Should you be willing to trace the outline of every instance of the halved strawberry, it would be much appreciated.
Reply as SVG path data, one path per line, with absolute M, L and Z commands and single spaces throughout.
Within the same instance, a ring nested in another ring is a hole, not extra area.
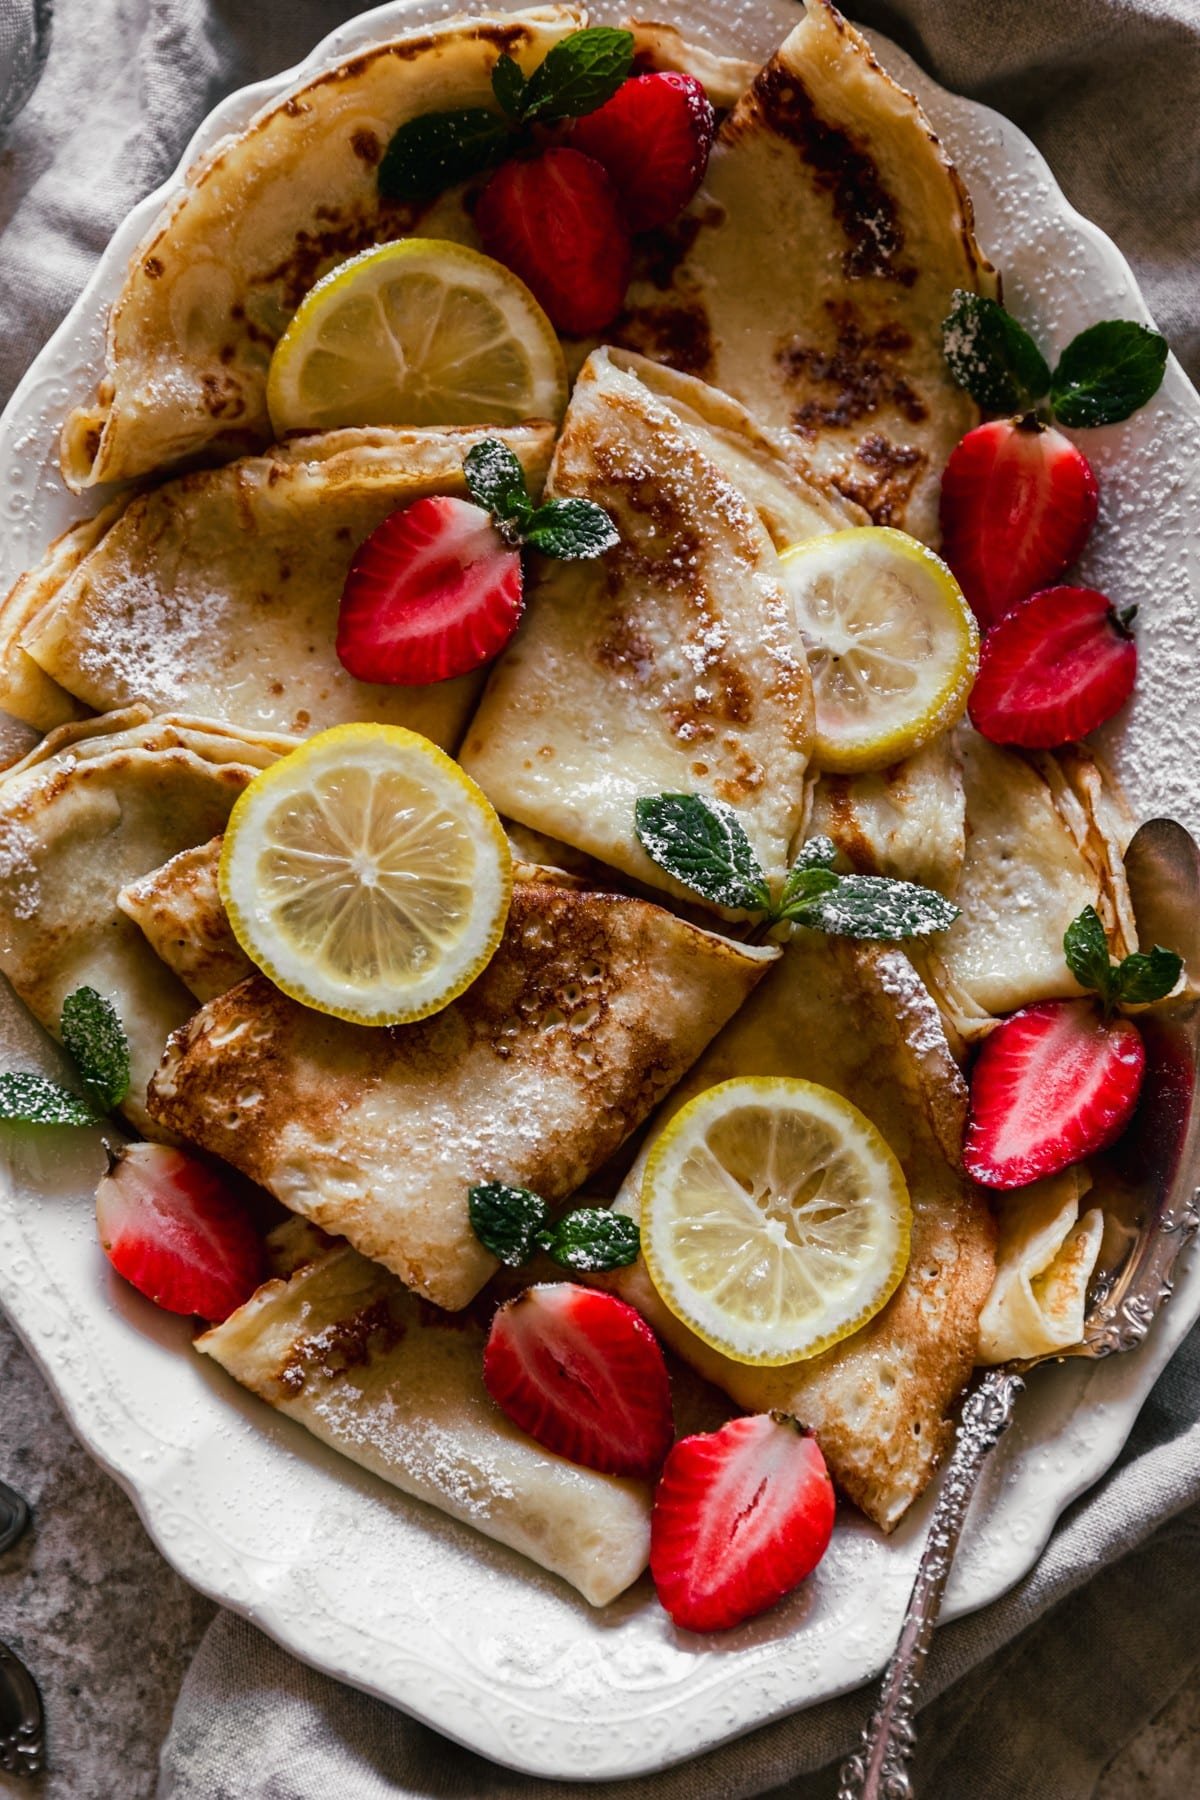
M 984 1040 L 971 1076 L 970 1108 L 963 1154 L 963 1165 L 974 1179 L 991 1188 L 1011 1189 L 1054 1173 L 1112 1144 L 1122 1134 L 1136 1107 L 1145 1071 L 1145 1053 L 1138 1027 L 1127 1017 L 1106 1018 L 1092 999 L 1035 1003 L 1012 1015 Z
M 514 635 L 522 614 L 523 586 L 520 552 L 505 541 L 486 509 L 460 498 L 438 496 L 421 499 L 385 519 L 358 548 L 343 588 L 335 648 L 344 667 L 357 679 L 368 682 L 420 686 L 467 673 L 499 654 Z
M 669 1379 L 658 1341 L 638 1311 L 613 1295 L 566 1282 L 532 1286 L 497 1310 L 484 1353 L 483 1378 L 489 1394 L 511 1420 L 548 1449 L 569 1460 L 609 1474 L 647 1476 L 657 1470 L 671 1445 L 673 1432 Z
M 631 230 L 641 233 L 662 226 L 675 217 L 694 195 L 704 177 L 715 129 L 715 114 L 701 82 L 692 76 L 669 71 L 639 75 L 627 80 L 604 105 L 575 122 L 571 145 L 602 164 L 617 186 Z
M 978 673 L 969 701 L 970 718 L 978 730 L 993 742 L 1051 749 L 1080 738 L 1112 717 L 1132 694 L 1136 678 L 1137 650 L 1126 619 L 1118 615 L 1104 594 L 1089 588 L 1062 586 L 1042 590 L 1021 602 L 992 628 L 982 644 Z
M 697 1632 L 727 1629 L 761 1613 L 795 1588 L 819 1563 L 830 1541 L 835 1515 L 835 1495 L 819 1445 L 792 1420 L 776 1413 L 735 1418 L 715 1432 L 683 1438 L 672 1448 L 657 1490 L 651 1522 L 650 1567 L 661 1602 L 677 1625 Z
M 101 1246 L 115 1270 L 156 1305 L 172 1313 L 197 1316 L 218 1324 L 249 1298 L 263 1278 L 263 1248 L 242 1202 L 208 1165 L 180 1150 L 160 1144 L 138 1143 L 120 1149 L 96 1191 L 96 1218 Z
M 943 473 L 941 491 L 942 555 L 956 576 L 981 625 L 988 629 L 1022 598 L 1054 581 L 1082 550 L 1097 514 L 1098 490 L 1094 474 L 1085 457 L 1064 435 L 1029 416 L 987 423 L 966 434 L 954 450 Z
M 603 166 L 573 147 L 552 147 L 527 160 L 512 159 L 502 165 L 486 186 L 475 210 L 475 221 L 485 250 L 525 281 L 558 331 L 580 335 L 608 326 L 621 309 L 630 274 L 632 246 L 616 188 Z

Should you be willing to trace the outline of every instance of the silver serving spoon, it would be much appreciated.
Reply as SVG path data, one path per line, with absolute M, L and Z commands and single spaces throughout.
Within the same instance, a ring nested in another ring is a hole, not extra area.
M 837 1800 L 911 1800 L 913 1789 L 906 1766 L 915 1742 L 914 1717 L 919 1683 L 964 1520 L 987 1457 L 1009 1426 L 1025 1374 L 1039 1363 L 1069 1356 L 1096 1359 L 1140 1346 L 1172 1288 L 1172 1273 L 1179 1254 L 1200 1225 L 1200 1107 L 1196 1106 L 1200 1045 L 1200 1000 L 1191 991 L 1139 1017 L 1147 1054 L 1147 1076 L 1137 1115 L 1125 1139 L 1096 1172 L 1095 1196 L 1105 1208 L 1106 1232 L 1082 1340 L 1070 1350 L 986 1370 L 968 1394 L 895 1651 L 883 1676 L 879 1702 L 863 1732 L 860 1748 L 842 1764 Z M 1181 954 L 1193 982 L 1200 974 L 1200 850 L 1185 829 L 1169 819 L 1154 819 L 1137 830 L 1125 858 L 1141 944 L 1163 944 Z
M 0 1771 L 17 1775 L 35 1775 L 44 1767 L 44 1715 L 40 1694 L 32 1676 L 19 1657 L 0 1641 Z M 0 1480 L 0 1555 L 14 1546 L 29 1524 L 29 1509 L 22 1497 Z

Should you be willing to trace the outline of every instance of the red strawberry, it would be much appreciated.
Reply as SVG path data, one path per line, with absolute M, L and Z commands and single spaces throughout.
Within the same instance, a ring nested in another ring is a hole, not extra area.
M 942 477 L 941 502 L 942 552 L 985 630 L 1025 596 L 1055 580 L 1080 553 L 1096 517 L 1098 493 L 1094 472 L 1081 452 L 1061 433 L 1040 424 L 1032 414 L 1020 419 L 989 422 L 968 433 L 954 449 Z
M 724 1630 L 760 1613 L 794 1589 L 819 1563 L 830 1541 L 835 1513 L 834 1491 L 818 1444 L 790 1419 L 776 1413 L 735 1418 L 715 1432 L 683 1438 L 671 1450 L 657 1490 L 651 1522 L 650 1567 L 661 1602 L 677 1625 L 696 1631 Z
M 1010 1016 L 984 1041 L 972 1073 L 970 1111 L 962 1159 L 969 1175 L 986 1186 L 1009 1190 L 1054 1173 L 1114 1143 L 1128 1124 L 1140 1095 L 1146 1055 L 1137 1025 L 1125 1017 L 1105 1018 L 1091 999 L 1039 1002 Z
M 969 701 L 970 720 L 992 742 L 1036 748 L 1054 748 L 1086 735 L 1114 715 L 1134 691 L 1138 653 L 1126 620 L 1117 614 L 1103 594 L 1088 588 L 1062 586 L 1042 590 L 1021 602 L 991 629 L 983 642 L 977 678 Z
M 484 1354 L 483 1377 L 489 1394 L 510 1419 L 549 1450 L 576 1463 L 610 1474 L 648 1476 L 658 1469 L 672 1442 L 673 1430 L 669 1380 L 661 1350 L 652 1331 L 636 1310 L 613 1295 L 568 1282 L 532 1286 L 500 1308 L 494 1317 Z
M 192 1155 L 164 1145 L 137 1142 L 120 1150 L 96 1190 L 96 1218 L 101 1245 L 114 1269 L 154 1304 L 172 1313 L 198 1316 L 211 1323 L 220 1323 L 249 1298 L 263 1278 L 262 1247 L 243 1204 L 211 1168 Z
M 489 181 L 478 202 L 474 218 L 485 249 L 525 281 L 558 331 L 581 336 L 609 325 L 620 311 L 630 276 L 632 245 L 616 188 L 603 166 L 573 147 L 553 147 L 530 159 L 506 161 Z
M 656 72 L 629 78 L 604 105 L 576 122 L 570 140 L 574 147 L 602 164 L 617 186 L 631 230 L 640 233 L 660 227 L 675 217 L 694 195 L 704 177 L 715 128 L 715 115 L 700 80 L 677 72 Z
M 485 509 L 459 498 L 440 496 L 421 499 L 385 519 L 359 547 L 347 577 L 340 605 L 336 649 L 343 666 L 358 679 L 369 682 L 420 686 L 467 673 L 499 654 L 514 635 L 521 617 L 523 588 L 520 552 L 505 541 Z

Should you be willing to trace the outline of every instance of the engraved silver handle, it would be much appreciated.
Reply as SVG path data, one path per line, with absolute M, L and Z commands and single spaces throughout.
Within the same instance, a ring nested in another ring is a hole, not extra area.
M 912 1785 L 906 1766 L 915 1742 L 913 1719 L 918 1687 L 964 1520 L 986 1459 L 1011 1423 L 1015 1402 L 1025 1385 L 1020 1376 L 1002 1367 L 987 1370 L 964 1402 L 956 1443 L 945 1474 L 897 1644 L 884 1675 L 878 1704 L 863 1732 L 861 1747 L 844 1762 L 839 1773 L 838 1800 L 912 1800 Z

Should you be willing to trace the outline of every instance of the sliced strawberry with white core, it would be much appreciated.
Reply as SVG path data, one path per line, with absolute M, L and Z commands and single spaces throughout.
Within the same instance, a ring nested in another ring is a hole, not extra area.
M 485 509 L 458 497 L 438 496 L 421 499 L 384 520 L 358 549 L 345 582 L 340 608 L 336 644 L 341 664 L 360 681 L 421 686 L 468 673 L 501 653 L 516 631 L 523 607 L 521 553 L 506 542 Z
M 493 1321 L 484 1354 L 483 1377 L 489 1394 L 511 1420 L 549 1450 L 582 1466 L 617 1475 L 646 1476 L 658 1470 L 674 1438 L 669 1379 L 659 1342 L 638 1311 L 610 1294 L 564 1282 L 533 1286 L 500 1308 Z
M 761 1613 L 791 1591 L 818 1565 L 830 1541 L 835 1515 L 835 1493 L 819 1445 L 789 1418 L 765 1414 L 736 1418 L 714 1433 L 683 1438 L 672 1449 L 657 1490 L 651 1522 L 650 1566 L 660 1600 L 676 1624 L 694 1632 L 727 1629 Z
M 1095 476 L 1085 457 L 1068 438 L 1029 415 L 1021 419 L 992 421 L 968 433 L 955 448 L 943 473 L 941 491 L 942 552 L 982 626 L 991 627 L 1021 599 L 1053 582 L 1081 552 L 1097 515 L 1098 491 Z
M 1104 1016 L 1093 999 L 1040 1002 L 1012 1015 L 984 1040 L 971 1076 L 970 1110 L 963 1154 L 963 1165 L 974 1179 L 991 1188 L 1012 1189 L 1052 1174 L 1111 1145 L 1124 1131 L 1136 1107 L 1145 1071 L 1145 1051 L 1138 1028 L 1129 1018 Z
M 989 631 L 982 647 L 978 673 L 969 703 L 970 720 L 992 742 L 1036 748 L 1054 748 L 1082 737 L 1110 719 L 1130 697 L 1136 681 L 1137 650 L 1127 624 L 1102 593 L 1088 588 L 1062 586 L 1046 589 L 1021 602 Z
M 249 1299 L 263 1278 L 262 1246 L 243 1202 L 209 1166 L 187 1153 L 164 1145 L 140 1143 L 120 1149 L 96 1191 L 96 1218 L 101 1246 L 116 1272 L 161 1309 L 218 1323 Z

